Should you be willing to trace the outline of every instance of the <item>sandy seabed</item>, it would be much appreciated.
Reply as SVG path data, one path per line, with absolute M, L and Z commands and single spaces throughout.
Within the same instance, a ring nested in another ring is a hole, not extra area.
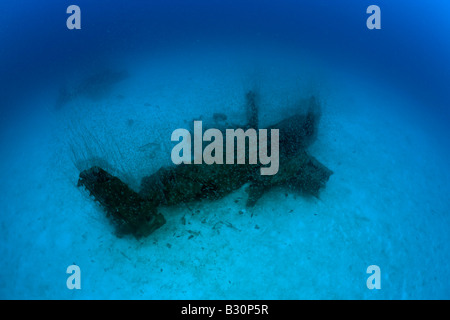
M 131 75 L 100 100 L 94 101 L 80 97 L 55 111 L 51 94 L 33 103 L 37 111 L 3 129 L 2 144 L 2 183 L 0 195 L 0 297 L 4 299 L 351 299 L 421 299 L 450 297 L 449 270 L 446 265 L 450 257 L 448 191 L 450 187 L 446 156 L 432 130 L 407 111 L 420 108 L 407 95 L 355 75 L 327 68 L 311 58 L 273 52 L 264 57 L 238 56 L 222 50 L 213 54 L 200 54 L 196 51 L 168 56 L 135 57 L 122 65 Z M 145 239 L 119 238 L 100 207 L 82 190 L 76 187 L 78 172 L 73 163 L 72 147 L 83 161 L 81 136 L 87 137 L 91 154 L 107 161 L 120 177 L 136 189 L 141 178 L 170 163 L 171 132 L 177 128 L 189 128 L 194 118 L 210 119 L 215 111 L 224 113 L 231 119 L 244 120 L 245 91 L 257 87 L 260 93 L 261 125 L 269 125 L 293 113 L 298 99 L 314 94 L 322 101 L 323 112 L 318 139 L 308 150 L 334 172 L 319 199 L 295 194 L 284 188 L 276 188 L 265 194 L 253 208 L 245 208 L 245 187 L 218 201 L 203 201 L 161 210 L 168 223 Z M 81 267 L 81 290 L 68 290 L 66 268 L 73 263 Z M 381 290 L 369 290 L 366 285 L 369 265 L 379 265 L 381 272 Z

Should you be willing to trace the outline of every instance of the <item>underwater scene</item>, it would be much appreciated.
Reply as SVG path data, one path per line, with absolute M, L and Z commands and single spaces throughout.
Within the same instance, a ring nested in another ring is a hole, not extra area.
M 450 5 L 447 1 L 271 0 L 148 0 L 76 0 L 0 1 L 0 169 L 0 299 L 140 299 L 161 300 L 252 299 L 289 300 L 312 299 L 450 299 L 450 53 Z

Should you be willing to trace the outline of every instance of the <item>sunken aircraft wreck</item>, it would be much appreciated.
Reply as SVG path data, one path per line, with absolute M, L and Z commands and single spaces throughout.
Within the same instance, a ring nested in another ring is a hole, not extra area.
M 308 153 L 307 149 L 316 138 L 321 113 L 319 105 L 315 97 L 301 101 L 300 109 L 307 110 L 306 113 L 293 115 L 267 128 L 275 128 L 279 130 L 279 171 L 274 175 L 260 175 L 261 164 L 228 164 L 222 165 L 201 163 L 195 165 L 183 164 L 163 167 L 153 174 L 142 179 L 139 193 L 134 191 L 118 178 L 99 167 L 95 166 L 81 172 L 79 176 L 78 186 L 84 186 L 104 210 L 114 224 L 119 234 L 132 234 L 137 238 L 147 236 L 165 224 L 166 220 L 158 211 L 159 206 L 174 206 L 204 199 L 219 199 L 249 183 L 247 206 L 254 206 L 260 197 L 272 187 L 282 186 L 318 197 L 320 189 L 324 187 L 333 172 Z M 246 96 L 247 122 L 242 128 L 258 128 L 258 117 L 257 96 L 254 91 L 249 91 Z

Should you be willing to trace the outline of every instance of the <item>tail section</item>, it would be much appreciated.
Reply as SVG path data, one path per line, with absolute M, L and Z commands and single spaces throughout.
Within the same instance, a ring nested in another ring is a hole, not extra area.
M 100 203 L 114 223 L 119 233 L 131 233 L 137 238 L 144 237 L 150 234 L 164 224 L 165 220 L 162 215 L 157 213 L 157 204 L 145 200 L 137 193 L 132 190 L 123 182 L 118 178 L 98 167 L 93 167 L 81 172 L 78 181 L 78 186 L 84 186 L 96 200 Z

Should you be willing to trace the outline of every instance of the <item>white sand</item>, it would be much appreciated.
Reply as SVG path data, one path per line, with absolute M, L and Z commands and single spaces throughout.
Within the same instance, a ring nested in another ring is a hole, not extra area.
M 121 64 L 132 74 L 106 98 L 97 102 L 79 99 L 57 112 L 45 107 L 54 103 L 46 98 L 36 104 L 36 115 L 24 115 L 25 121 L 18 120 L 2 135 L 2 183 L 0 195 L 1 231 L 0 298 L 82 299 L 97 298 L 179 299 L 310 299 L 448 298 L 450 294 L 448 261 L 450 257 L 448 204 L 449 172 L 444 154 L 426 124 L 419 123 L 407 110 L 426 109 L 411 100 L 407 93 L 400 93 L 377 82 L 307 57 L 277 52 L 242 53 L 231 49 L 205 52 L 202 48 L 190 48 L 168 56 L 134 57 Z M 187 128 L 194 117 L 211 117 L 214 112 L 222 112 L 235 119 L 244 119 L 243 105 L 245 91 L 255 84 L 261 91 L 261 123 L 270 124 L 292 113 L 297 99 L 316 93 L 323 103 L 323 114 L 318 141 L 309 149 L 312 154 L 335 172 L 318 199 L 297 195 L 283 188 L 271 190 L 251 209 L 245 208 L 246 193 L 244 188 L 216 202 L 205 201 L 175 208 L 161 208 L 168 222 L 148 238 L 137 240 L 131 237 L 118 238 L 101 209 L 76 185 L 78 172 L 71 162 L 68 142 L 77 140 L 76 134 L 86 130 L 103 144 L 92 149 L 99 156 L 106 157 L 118 175 L 137 189 L 140 179 L 170 161 L 170 133 L 177 128 Z M 74 263 L 81 267 L 81 290 L 67 290 L 65 268 Z M 381 290 L 368 290 L 366 268 L 373 263 L 381 268 Z

